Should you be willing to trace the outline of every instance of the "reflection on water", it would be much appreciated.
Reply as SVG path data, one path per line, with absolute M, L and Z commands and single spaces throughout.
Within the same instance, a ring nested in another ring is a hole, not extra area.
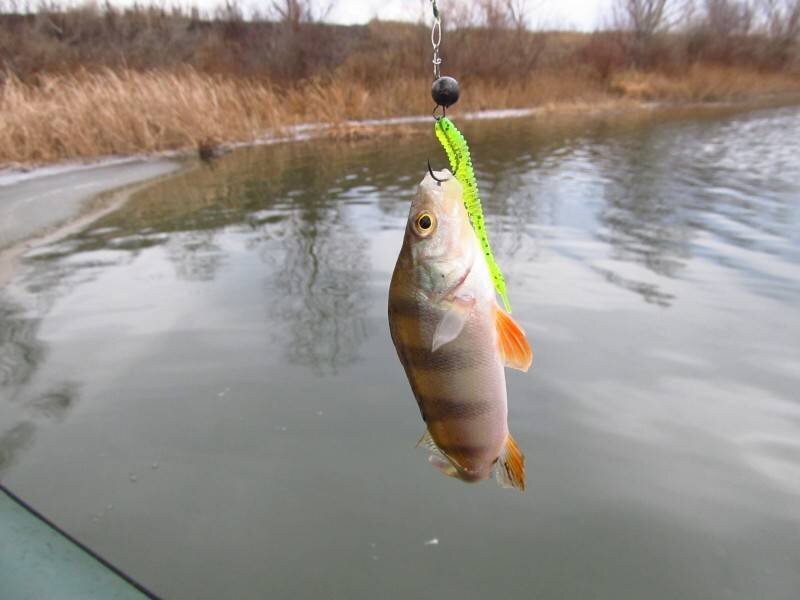
M 224 254 L 221 248 L 214 243 L 215 233 L 209 229 L 196 231 L 179 232 L 171 236 L 167 242 L 167 254 L 170 261 L 174 264 L 177 278 L 189 281 L 212 281 L 224 258 Z
M 657 131 L 649 130 L 630 137 L 617 144 L 610 158 L 597 163 L 605 184 L 603 196 L 605 203 L 598 216 L 601 227 L 597 237 L 611 247 L 611 258 L 618 261 L 640 263 L 659 276 L 675 277 L 688 253 L 688 228 L 682 220 L 682 193 L 673 184 L 672 157 L 681 155 L 684 150 L 674 137 L 659 136 Z M 656 285 L 627 278 L 612 270 L 597 269 L 608 281 L 639 293 L 647 301 L 667 307 L 673 299 L 671 295 L 660 291 Z
M 38 422 L 63 422 L 78 397 L 78 385 L 71 382 L 62 383 L 45 391 L 38 391 L 34 375 L 46 356 L 45 346 L 37 337 L 41 319 L 29 317 L 20 306 L 0 300 L 0 389 L 6 410 L 20 415 L 20 420 L 10 427 L 6 428 L 12 419 L 0 421 L 0 475 L 13 464 L 20 452 L 32 444 Z
M 0 388 L 16 388 L 29 382 L 35 370 L 43 358 L 44 354 L 44 346 L 37 338 L 38 320 L 26 317 L 22 308 L 11 303 L 1 303 L 0 308 Z
M 0 433 L 0 476 L 9 467 L 13 464 L 18 454 L 31 444 L 33 440 L 35 430 L 35 426 L 29 421 L 23 421 L 18 423 L 9 430 Z
M 795 598 L 800 585 L 800 486 L 800 410 L 795 393 L 800 383 L 800 210 L 800 112 L 788 107 L 743 115 L 714 113 L 573 122 L 553 120 L 466 123 L 498 260 L 505 270 L 516 315 L 529 331 L 537 358 L 531 375 L 509 375 L 511 427 L 528 457 L 529 492 L 512 498 L 491 486 L 466 487 L 437 476 L 411 447 L 420 434 L 417 413 L 386 331 L 386 294 L 408 208 L 429 156 L 435 166 L 444 160 L 430 133 L 391 144 L 314 142 L 241 151 L 156 185 L 79 234 L 30 253 L 16 281 L 0 295 L 0 477 L 49 515 L 158 591 L 175 598 L 264 597 L 420 597 L 436 588 L 440 597 L 479 598 L 490 588 L 500 597 Z
M 351 221 L 344 206 L 319 206 L 315 199 L 310 199 L 306 206 L 280 225 L 285 226 L 282 252 L 276 264 L 272 264 L 276 272 L 275 287 L 281 300 L 272 305 L 273 315 L 288 325 L 291 338 L 288 347 L 288 359 L 292 362 L 313 367 L 316 371 L 333 370 L 349 365 L 357 358 L 359 345 L 366 335 L 366 324 L 361 306 L 366 296 L 366 281 L 369 268 L 367 240 L 358 232 L 358 224 Z M 329 213 L 323 219 L 319 212 Z

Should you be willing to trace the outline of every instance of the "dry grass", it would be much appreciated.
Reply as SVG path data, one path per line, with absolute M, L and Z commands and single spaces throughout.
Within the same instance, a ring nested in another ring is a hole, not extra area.
M 143 72 L 105 69 L 97 73 L 81 72 L 71 75 L 40 75 L 36 84 L 26 84 L 11 76 L 0 89 L 0 164 L 16 163 L 31 164 L 69 159 L 204 147 L 212 140 L 216 143 L 255 140 L 270 131 L 280 132 L 281 128 L 300 123 L 324 123 L 341 124 L 346 120 L 430 113 L 432 109 L 428 79 L 396 79 L 376 90 L 360 82 L 348 82 L 337 79 L 318 80 L 280 90 L 270 85 L 243 78 L 227 78 L 185 69 L 178 72 L 155 71 Z M 472 83 L 460 109 L 506 108 L 536 105 L 558 97 L 575 97 L 597 92 L 576 77 L 552 76 L 534 77 L 515 86 L 498 86 L 479 81 Z M 345 139 L 361 135 L 337 127 L 330 134 Z
M 305 22 L 271 22 L 262 18 L 244 21 L 237 0 L 232 0 L 213 17 L 201 16 L 197 10 L 136 6 L 125 10 L 89 4 L 76 8 L 59 7 L 57 2 L 43 2 L 36 14 L 0 14 L 0 162 L 31 164 L 78 158 L 192 148 L 211 158 L 220 143 L 253 140 L 296 123 L 332 123 L 327 134 L 345 140 L 384 133 L 387 127 L 357 128 L 347 124 L 348 120 L 429 114 L 433 107 L 429 94 L 430 32 L 426 25 L 374 21 L 366 25 L 347 27 Z M 601 31 L 593 33 L 529 31 L 512 26 L 511 14 L 479 12 L 481 8 L 508 9 L 506 3 L 464 0 L 464 6 L 474 6 L 477 17 L 447 31 L 443 46 L 444 72 L 460 78 L 463 97 L 453 111 L 538 107 L 560 112 L 624 109 L 645 101 L 690 102 L 736 99 L 758 95 L 800 91 L 800 40 L 764 30 L 713 36 L 710 24 L 658 33 L 643 50 L 629 31 Z
M 73 75 L 42 75 L 36 85 L 27 85 L 11 77 L 0 91 L 0 162 L 46 162 L 79 157 L 156 151 L 193 146 L 206 139 L 231 140 L 235 139 L 248 140 L 281 123 L 280 101 L 270 87 L 242 80 L 229 80 L 188 70 L 177 73 L 118 71 L 104 70 L 98 73 L 79 72 Z
M 334 76 L 281 88 L 246 78 L 204 74 L 188 68 L 177 71 L 102 70 L 94 73 L 83 71 L 68 75 L 40 75 L 32 85 L 10 76 L 0 90 L 0 164 L 35 164 L 69 159 L 204 147 L 214 143 L 249 141 L 296 123 L 333 123 L 329 134 L 343 140 L 378 134 L 384 127 L 357 131 L 343 122 L 348 120 L 430 113 L 429 79 L 394 79 L 379 87 Z M 617 73 L 606 83 L 592 71 L 570 68 L 558 72 L 539 69 L 527 78 L 511 83 L 498 83 L 474 78 L 462 80 L 464 92 L 457 111 L 541 106 L 550 110 L 648 100 L 661 100 L 677 102 L 730 99 L 753 94 L 800 91 L 800 78 L 786 73 L 765 73 L 739 68 L 697 67 L 680 76 L 628 71 Z
M 625 71 L 612 75 L 610 89 L 623 97 L 643 101 L 688 102 L 703 102 L 731 100 L 759 95 L 800 92 L 800 77 L 786 72 L 762 72 L 752 68 L 703 65 L 694 65 L 684 73 L 670 75 L 658 72 Z

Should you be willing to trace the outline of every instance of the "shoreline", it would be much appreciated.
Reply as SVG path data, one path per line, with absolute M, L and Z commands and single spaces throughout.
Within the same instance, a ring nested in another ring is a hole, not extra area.
M 783 106 L 800 105 L 800 90 L 760 94 L 749 94 L 734 98 L 700 101 L 641 100 L 623 97 L 578 101 L 567 100 L 524 108 L 487 109 L 475 111 L 455 112 L 451 117 L 465 121 L 525 118 L 541 115 L 570 116 L 581 113 L 580 117 L 591 118 L 605 114 L 636 113 L 659 111 L 682 111 L 731 109 L 744 111 Z M 331 137 L 336 138 L 339 133 L 362 130 L 364 140 L 381 135 L 376 128 L 430 123 L 431 113 L 380 118 L 350 119 L 338 121 L 300 123 L 267 130 L 249 140 L 221 142 L 214 147 L 223 151 Z M 117 155 L 100 155 L 96 157 L 71 159 L 62 161 L 25 164 L 13 163 L 0 164 L 0 188 L 28 180 L 53 174 L 70 173 L 100 167 L 120 165 L 135 161 L 161 160 L 179 160 L 198 156 L 197 147 L 186 146 L 173 149 Z
M 185 147 L 171 150 L 125 155 L 110 155 L 48 163 L 36 163 L 28 165 L 10 164 L 0 165 L 0 188 L 39 178 L 77 172 L 97 168 L 120 165 L 136 161 L 159 160 L 178 160 L 197 156 L 196 148 Z M 237 150 L 243 148 L 304 141 L 326 137 L 330 132 L 343 128 L 362 128 L 366 130 L 376 127 L 386 126 L 417 125 L 429 122 L 432 115 L 407 115 L 380 119 L 358 119 L 333 122 L 302 123 L 275 130 L 266 131 L 252 140 L 220 143 L 219 147 L 227 151 Z M 529 117 L 548 110 L 545 106 L 519 109 L 503 109 L 465 112 L 457 117 L 466 120 L 484 120 Z
M 4 233 L 0 226 L 0 290 L 15 276 L 17 262 L 25 253 L 42 245 L 55 242 L 121 207 L 133 194 L 159 180 L 170 177 L 191 166 L 191 160 L 198 152 L 194 149 L 186 148 L 127 156 L 109 156 L 24 167 L 0 167 L 0 218 L 0 222 L 6 221 Z M 705 110 L 742 112 L 775 107 L 800 105 L 800 93 L 760 95 L 715 102 L 645 102 L 620 99 L 615 101 L 562 103 L 528 108 L 473 111 L 456 114 L 455 118 L 462 121 L 546 117 L 591 119 L 610 114 L 625 118 L 647 114 Z M 251 147 L 299 142 L 358 132 L 364 140 L 386 134 L 380 128 L 388 127 L 390 132 L 396 127 L 421 125 L 430 122 L 431 114 L 393 117 L 382 119 L 349 120 L 336 123 L 305 123 L 267 132 L 253 140 L 218 145 L 225 152 Z M 93 171 L 103 172 L 117 170 L 117 175 L 105 173 L 106 181 L 75 186 L 65 208 L 59 199 L 61 214 L 41 210 L 42 198 L 72 179 L 85 178 Z M 4 196 L 13 198 L 8 202 L 23 205 L 28 213 L 36 213 L 39 223 L 10 235 L 7 215 L 15 209 L 3 205 Z M 36 196 L 13 199 L 24 190 L 38 185 L 52 191 Z M 140 173 L 131 172 L 132 168 L 144 166 L 154 168 Z
M 107 162 L 103 164 L 61 165 L 57 168 L 47 167 L 19 174 L 14 181 L 8 173 L 0 182 L 0 291 L 13 279 L 20 258 L 27 252 L 45 244 L 52 243 L 80 230 L 100 218 L 118 209 L 135 193 L 162 179 L 172 176 L 187 167 L 177 160 L 157 159 L 134 159 L 128 158 Z M 90 183 L 76 184 L 76 179 L 85 178 L 93 170 L 103 174 Z

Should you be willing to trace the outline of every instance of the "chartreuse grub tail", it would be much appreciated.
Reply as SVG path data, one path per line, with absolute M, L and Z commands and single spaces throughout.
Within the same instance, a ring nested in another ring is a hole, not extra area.
M 510 313 L 511 309 L 506 289 L 504 277 L 493 255 L 484 222 L 484 218 L 476 180 L 466 139 L 450 120 L 446 117 L 441 117 L 435 123 L 435 134 L 445 150 L 454 175 L 461 185 L 463 190 L 464 204 L 474 230 L 478 238 L 486 260 L 495 289 L 502 299 L 506 311 Z

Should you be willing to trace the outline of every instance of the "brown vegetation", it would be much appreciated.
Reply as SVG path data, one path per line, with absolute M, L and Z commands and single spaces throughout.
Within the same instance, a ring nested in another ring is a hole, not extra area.
M 752 98 L 758 95 L 777 94 L 788 92 L 800 92 L 800 79 L 781 72 L 765 72 L 746 67 L 694 65 L 685 72 L 676 74 L 630 70 L 618 73 L 612 77 L 610 89 L 623 97 L 635 100 L 677 103 L 690 102 L 713 102 L 738 100 Z
M 38 163 L 73 158 L 212 146 L 219 143 L 252 140 L 290 125 L 429 113 L 433 107 L 429 96 L 430 44 L 428 27 L 419 24 L 378 22 L 352 27 L 324 25 L 314 20 L 323 15 L 309 0 L 280 0 L 271 14 L 245 20 L 235 4 L 229 3 L 212 18 L 202 18 L 198 12 L 140 7 L 126 10 L 87 8 L 64 11 L 43 8 L 34 14 L 0 14 L 0 162 Z M 613 30 L 586 34 L 570 32 L 533 32 L 525 28 L 524 0 L 473 0 L 444 34 L 444 72 L 459 77 L 463 91 L 458 110 L 594 104 L 622 100 L 700 101 L 733 99 L 754 94 L 800 91 L 798 40 L 800 33 L 800 0 L 761 0 L 761 4 L 731 0 L 697 0 L 692 11 L 669 0 L 620 0 Z M 344 125 L 335 134 L 348 139 L 363 135 Z

